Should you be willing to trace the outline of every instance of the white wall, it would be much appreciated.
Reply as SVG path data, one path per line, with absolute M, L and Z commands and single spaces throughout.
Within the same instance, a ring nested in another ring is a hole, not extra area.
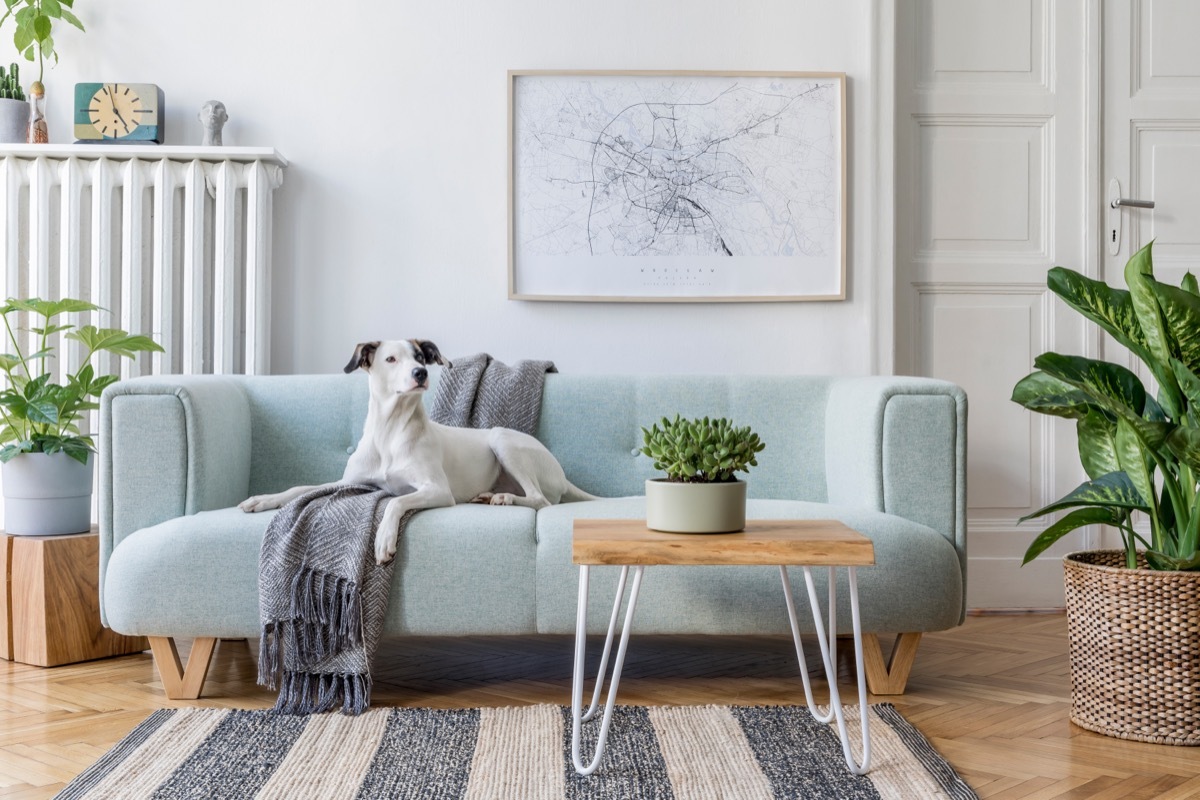
M 76 81 L 155 82 L 166 91 L 169 144 L 199 144 L 196 110 L 207 99 L 221 99 L 230 111 L 225 144 L 273 146 L 292 161 L 277 203 L 273 372 L 330 372 L 340 369 L 358 340 L 420 336 L 435 340 L 449 356 L 485 350 L 504 360 L 550 358 L 569 372 L 865 373 L 875 370 L 878 308 L 890 309 L 890 281 L 873 262 L 875 142 L 872 27 L 877 0 L 610 0 L 408 0 L 143 2 L 132 0 L 77 0 L 76 11 L 89 28 L 85 35 L 69 29 L 58 36 L 63 59 L 45 78 L 52 141 L 70 141 L 73 86 Z M 843 71 L 848 74 L 849 233 L 847 301 L 834 303 L 642 305 L 516 302 L 506 298 L 506 70 L 521 68 L 613 68 Z M 11 28 L 5 27 L 0 58 L 12 61 Z

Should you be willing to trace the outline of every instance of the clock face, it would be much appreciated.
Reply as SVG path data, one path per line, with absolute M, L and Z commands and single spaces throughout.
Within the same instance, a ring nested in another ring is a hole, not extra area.
M 164 103 L 162 90 L 154 84 L 128 83 L 76 83 L 75 90 L 74 134 L 78 143 L 162 143 L 164 139 Z
M 92 97 L 88 109 L 89 118 L 93 126 L 106 137 L 121 138 L 129 135 L 143 122 L 143 115 L 152 113 L 152 109 L 145 106 L 139 94 L 126 85 L 120 84 L 104 84 Z

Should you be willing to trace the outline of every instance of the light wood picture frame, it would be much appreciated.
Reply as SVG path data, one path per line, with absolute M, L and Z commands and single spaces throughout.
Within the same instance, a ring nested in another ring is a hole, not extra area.
M 607 302 L 751 302 L 844 300 L 846 295 L 846 75 L 833 72 L 514 70 L 508 72 L 509 127 L 508 252 L 509 298 L 517 300 Z

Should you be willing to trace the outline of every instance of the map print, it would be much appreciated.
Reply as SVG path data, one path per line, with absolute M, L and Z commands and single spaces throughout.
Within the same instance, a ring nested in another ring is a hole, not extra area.
M 745 267 L 750 280 L 792 269 L 824 269 L 841 259 L 841 88 L 837 79 L 816 77 L 551 75 L 522 77 L 513 101 L 514 251 L 538 274 L 555 282 L 578 283 L 581 291 L 604 293 L 607 279 L 613 292 L 647 290 L 652 294 L 739 291 L 733 271 Z M 768 291 L 791 291 L 785 284 L 767 287 Z

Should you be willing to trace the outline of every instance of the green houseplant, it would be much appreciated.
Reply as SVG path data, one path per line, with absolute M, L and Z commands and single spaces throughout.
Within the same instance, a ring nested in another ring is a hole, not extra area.
M 741 530 L 745 525 L 746 484 L 734 475 L 757 465 L 756 455 L 766 446 L 749 427 L 736 427 L 727 419 L 683 419 L 678 413 L 673 420 L 665 418 L 648 429 L 643 427 L 644 445 L 640 452 L 654 460 L 655 468 L 666 472 L 667 478 L 646 481 L 647 524 L 651 529 L 672 532 L 703 533 L 720 533 Z
M 86 29 L 73 12 L 74 0 L 4 0 L 6 9 L 0 20 L 0 27 L 11 17 L 15 24 L 13 39 L 16 50 L 31 62 L 36 59 L 39 68 L 38 83 L 44 78 L 44 60 L 49 57 L 57 64 L 58 54 L 53 36 L 55 24 L 59 21 L 64 21 L 82 31 Z
M 1152 243 L 1135 253 L 1124 269 L 1126 289 L 1115 288 L 1059 266 L 1048 272 L 1048 287 L 1067 303 L 1106 331 L 1143 363 L 1159 387 L 1155 398 L 1134 372 L 1117 363 L 1050 352 L 1035 358 L 1036 371 L 1015 384 L 1012 400 L 1033 411 L 1076 420 L 1080 460 L 1089 479 L 1068 494 L 1021 520 L 1065 511 L 1035 538 L 1024 557 L 1027 564 L 1068 533 L 1086 525 L 1107 524 L 1121 532 L 1123 549 L 1069 554 L 1065 561 L 1072 681 L 1072 720 L 1085 728 L 1117 737 L 1162 743 L 1200 745 L 1200 601 L 1200 508 L 1197 482 L 1200 477 L 1200 288 L 1190 272 L 1178 287 L 1159 282 L 1153 275 Z M 1145 535 L 1135 525 L 1135 512 L 1145 516 L 1149 529 Z
M 1149 244 L 1130 259 L 1124 271 L 1128 290 L 1117 289 L 1058 266 L 1049 272 L 1048 287 L 1071 306 L 1102 327 L 1143 362 L 1160 386 L 1157 399 L 1150 395 L 1137 375 L 1120 364 L 1048 352 L 1035 359 L 1037 370 L 1016 384 L 1012 400 L 1033 411 L 1077 420 L 1080 459 L 1090 479 L 1059 500 L 1022 519 L 1073 509 L 1035 538 L 1024 558 L 1028 563 L 1068 532 L 1088 524 L 1112 524 L 1122 533 L 1126 567 L 1137 568 L 1139 544 L 1149 568 L 1164 570 L 1200 570 L 1200 507 L 1197 503 L 1197 479 L 1200 474 L 1200 294 L 1195 276 L 1188 272 L 1179 288 L 1161 283 L 1153 277 L 1151 248 Z M 1131 518 L 1135 510 L 1147 514 L 1151 526 L 1148 540 L 1135 530 Z
M 102 310 L 92 303 L 74 299 L 47 300 L 33 299 L 9 299 L 0 309 L 11 352 L 0 354 L 0 368 L 6 379 L 0 394 L 0 462 L 4 463 L 5 529 L 10 534 L 50 534 L 86 531 L 90 525 L 91 468 L 90 459 L 96 448 L 93 439 L 81 432 L 80 424 L 86 414 L 99 407 L 96 401 L 105 387 L 119 379 L 114 375 L 97 375 L 92 362 L 97 353 L 105 352 L 131 358 L 140 352 L 163 351 L 150 337 L 92 325 L 78 326 L 62 321 L 65 315 Z M 52 362 L 56 355 L 52 337 L 60 336 L 78 343 L 82 355 L 72 371 L 64 370 L 64 383 L 55 383 Z M 32 335 L 33 349 L 22 347 L 19 322 L 24 317 L 33 321 L 26 330 Z

